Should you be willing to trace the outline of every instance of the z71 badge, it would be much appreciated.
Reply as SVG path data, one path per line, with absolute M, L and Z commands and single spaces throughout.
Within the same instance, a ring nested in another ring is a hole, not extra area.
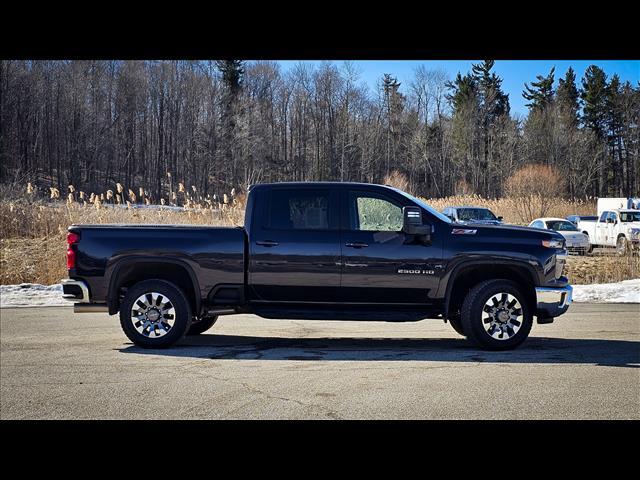
M 477 229 L 461 229 L 456 228 L 452 229 L 452 234 L 457 235 L 474 235 L 477 233 Z

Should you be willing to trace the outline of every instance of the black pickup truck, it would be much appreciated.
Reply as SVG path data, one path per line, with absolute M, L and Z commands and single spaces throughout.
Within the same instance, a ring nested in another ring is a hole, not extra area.
M 573 290 L 562 273 L 566 257 L 564 238 L 556 232 L 513 226 L 457 224 L 417 198 L 392 187 L 371 184 L 318 182 L 261 184 L 249 188 L 244 228 L 158 225 L 73 225 L 67 230 L 69 279 L 63 281 L 64 297 L 75 302 L 74 311 L 120 313 L 121 326 L 129 339 L 140 347 L 168 347 L 187 334 L 200 334 L 212 326 L 220 314 L 253 313 L 265 318 L 406 321 L 437 318 L 448 321 L 457 332 L 484 349 L 510 349 L 526 340 L 536 316 L 538 323 L 550 323 L 569 308 Z

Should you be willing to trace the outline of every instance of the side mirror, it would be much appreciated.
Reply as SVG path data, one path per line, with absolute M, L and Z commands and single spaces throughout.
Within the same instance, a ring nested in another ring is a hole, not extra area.
M 503 221 L 503 216 L 499 216 L 497 217 L 498 221 Z
M 403 227 L 402 231 L 407 234 L 420 236 L 423 243 L 430 243 L 431 239 L 432 227 L 430 224 L 423 224 L 422 217 L 422 212 L 419 207 L 407 206 L 403 208 Z

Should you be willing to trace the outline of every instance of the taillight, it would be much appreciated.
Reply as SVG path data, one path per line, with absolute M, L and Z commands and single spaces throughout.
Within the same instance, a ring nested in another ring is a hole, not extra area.
M 68 232 L 67 237 L 67 242 L 68 246 L 67 251 L 67 267 L 69 270 L 75 268 L 76 264 L 76 251 L 73 249 L 73 245 L 79 242 L 80 238 L 79 234 L 71 232 Z

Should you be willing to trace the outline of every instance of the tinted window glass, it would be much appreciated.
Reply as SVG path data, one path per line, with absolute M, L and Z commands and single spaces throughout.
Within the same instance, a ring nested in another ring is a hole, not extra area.
M 603 212 L 601 215 L 601 216 L 599 221 L 601 222 L 605 222 L 608 215 L 608 212 Z
M 481 208 L 462 208 L 457 210 L 458 215 L 458 219 L 463 221 L 480 220 L 497 220 L 497 218 L 490 210 Z
M 621 212 L 620 215 L 621 222 L 640 222 L 640 211 L 636 211 L 638 212 Z
M 362 193 L 351 192 L 350 197 L 350 224 L 352 230 L 377 231 L 398 231 L 402 230 L 403 220 L 402 208 L 389 201 L 378 196 L 372 196 Z
M 547 221 L 547 228 L 552 230 L 559 231 L 578 231 L 577 227 L 569 221 Z
M 270 215 L 270 227 L 276 229 L 289 229 L 322 230 L 329 229 L 329 190 L 313 190 L 305 189 L 294 190 L 276 189 L 271 192 Z

